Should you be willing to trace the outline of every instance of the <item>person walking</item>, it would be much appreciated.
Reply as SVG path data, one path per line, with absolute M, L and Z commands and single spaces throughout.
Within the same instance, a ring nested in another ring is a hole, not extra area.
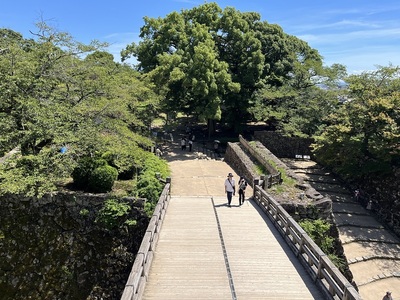
M 393 300 L 392 295 L 391 297 L 391 292 L 389 291 L 387 291 L 385 296 L 384 296 L 382 300 Z
M 192 151 L 193 142 L 190 138 L 188 142 L 189 146 L 189 152 L 193 152 Z
M 225 181 L 225 185 L 224 183 L 225 189 L 225 193 L 227 194 L 228 206 L 231 207 L 232 196 L 236 195 L 235 194 L 235 181 L 233 178 L 233 174 L 231 173 L 229 173 L 226 180 Z
M 186 150 L 186 139 L 182 137 L 181 142 L 181 150 Z
M 245 190 L 247 186 L 247 183 L 243 176 L 241 176 L 238 183 L 239 189 L 238 193 L 239 195 L 239 204 L 240 206 L 244 203 L 245 199 Z

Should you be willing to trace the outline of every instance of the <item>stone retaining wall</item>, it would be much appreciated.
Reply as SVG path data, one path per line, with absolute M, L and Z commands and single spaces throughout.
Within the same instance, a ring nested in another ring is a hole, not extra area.
M 15 196 L 0 196 L 0 299 L 119 299 L 121 295 L 133 261 L 148 223 L 148 217 L 142 212 L 143 200 L 137 201 L 131 198 L 125 198 L 124 202 L 129 204 L 131 208 L 128 218 L 137 220 L 137 226 L 121 226 L 121 229 L 109 229 L 96 222 L 96 217 L 103 203 L 108 196 L 104 194 L 99 195 L 78 193 L 59 193 L 46 196 L 40 199 Z
M 366 193 L 365 199 L 362 200 L 365 207 L 366 207 L 370 199 L 372 203 L 371 210 L 381 221 L 385 223 L 400 237 L 400 188 L 399 190 L 400 182 L 400 168 L 398 168 L 393 170 L 393 174 L 391 176 L 381 177 L 377 177 L 366 180 L 360 184 L 361 190 Z
M 283 136 L 278 133 L 271 131 L 254 131 L 254 139 L 258 140 L 263 144 L 273 153 L 279 157 L 286 158 L 293 158 L 297 155 L 307 155 L 312 157 L 310 146 L 313 141 L 312 139 L 308 139 L 295 137 L 287 137 Z

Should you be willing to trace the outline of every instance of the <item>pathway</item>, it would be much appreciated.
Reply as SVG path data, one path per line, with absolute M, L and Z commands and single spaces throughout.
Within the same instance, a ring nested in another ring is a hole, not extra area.
M 173 148 L 166 156 L 172 171 L 171 200 L 163 224 L 143 299 L 292 299 L 324 299 L 312 280 L 273 225 L 251 200 L 247 200 L 244 205 L 238 207 L 238 197 L 234 199 L 231 208 L 227 207 L 223 184 L 228 172 L 233 172 L 227 164 L 220 160 L 198 159 L 196 153 L 182 152 L 175 144 Z M 253 194 L 249 188 L 247 196 Z M 237 181 L 239 175 L 234 174 Z

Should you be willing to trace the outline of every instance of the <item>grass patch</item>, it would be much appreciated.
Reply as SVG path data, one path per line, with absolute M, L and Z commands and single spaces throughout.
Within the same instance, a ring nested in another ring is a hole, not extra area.
M 254 164 L 254 170 L 257 175 L 268 175 L 268 172 L 266 168 L 261 164 Z
M 135 180 L 133 179 L 129 180 L 119 180 L 115 181 L 113 187 L 112 192 L 111 194 L 117 197 L 122 197 L 131 195 L 133 193 L 133 189 L 135 185 Z
M 294 187 L 296 183 L 296 180 L 288 176 L 287 175 L 286 170 L 283 168 L 277 168 L 277 170 L 281 173 L 281 177 L 283 181 L 283 183 L 291 187 Z

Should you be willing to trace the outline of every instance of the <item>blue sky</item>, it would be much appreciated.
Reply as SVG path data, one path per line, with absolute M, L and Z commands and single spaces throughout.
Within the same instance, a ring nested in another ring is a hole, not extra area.
M 231 6 L 242 12 L 251 11 L 260 13 L 261 19 L 271 23 L 280 25 L 286 33 L 297 36 L 319 51 L 324 58 L 324 65 L 336 63 L 345 65 L 349 73 L 358 73 L 362 71 L 375 70 L 377 65 L 400 65 L 400 2 L 396 0 L 338 0 L 334 1 L 312 0 L 295 1 L 275 0 L 237 0 L 235 1 L 206 1 L 218 3 L 221 8 Z M 87 43 L 95 39 L 112 44 L 107 50 L 119 60 L 119 53 L 126 45 L 139 40 L 138 35 L 145 16 L 157 18 L 166 16 L 170 12 L 194 7 L 205 3 L 205 1 L 189 0 L 147 0 L 143 1 L 127 0 L 114 1 L 70 0 L 9 0 L 2 2 L 0 12 L 0 26 L 19 32 L 26 38 L 33 38 L 29 31 L 35 32 L 35 23 L 42 19 L 52 26 L 69 33 L 80 42 Z

